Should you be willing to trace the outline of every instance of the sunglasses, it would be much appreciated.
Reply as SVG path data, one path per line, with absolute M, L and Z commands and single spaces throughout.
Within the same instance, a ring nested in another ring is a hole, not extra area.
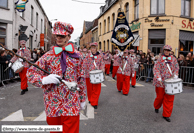
M 65 35 L 56 35 L 56 37 L 65 38 L 67 36 Z

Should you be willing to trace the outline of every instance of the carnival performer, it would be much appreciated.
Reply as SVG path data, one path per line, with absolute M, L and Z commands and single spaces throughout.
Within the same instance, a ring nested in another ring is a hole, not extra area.
M 137 66 L 137 58 L 134 52 L 135 52 L 134 49 L 132 49 L 128 52 L 130 52 L 130 55 L 129 56 L 132 60 L 134 64 L 134 67 Z M 135 88 L 136 82 L 136 70 L 135 73 L 134 78 L 132 75 L 130 76 L 131 82 L 132 87 Z
M 85 48 L 81 51 L 84 51 L 82 52 L 83 56 L 84 60 L 87 55 L 88 55 L 87 50 L 88 52 L 87 48 Z
M 108 76 L 109 75 L 111 62 L 112 58 L 112 54 L 111 56 L 109 49 L 104 56 L 105 68 L 105 72 Z
M 122 89 L 123 95 L 127 96 L 129 92 L 130 88 L 130 76 L 132 75 L 133 78 L 135 74 L 134 65 L 134 63 L 133 63 L 131 58 L 128 55 L 128 50 L 125 50 L 122 56 L 120 56 L 118 60 L 119 66 L 119 68 L 117 72 L 117 86 L 118 92 L 121 92 Z
M 170 122 L 171 121 L 169 117 L 170 117 L 172 112 L 173 108 L 174 95 L 169 95 L 165 93 L 165 88 L 164 81 L 167 79 L 172 78 L 172 77 L 176 79 L 178 78 L 179 66 L 177 62 L 176 58 L 170 55 L 170 51 L 172 50 L 172 47 L 168 45 L 165 45 L 163 48 L 163 52 L 164 52 L 163 56 L 159 57 L 156 64 L 154 66 L 153 71 L 154 75 L 153 84 L 155 87 L 156 95 L 157 95 L 155 100 L 154 103 L 155 112 L 158 113 L 161 106 L 163 105 L 163 117 L 166 121 Z M 167 64 L 169 64 L 171 70 L 168 69 Z M 172 71 L 172 76 L 170 72 L 170 71 Z M 167 62 L 164 61 L 166 60 Z
M 27 72 L 28 67 L 29 69 L 29 64 L 22 59 L 15 56 L 10 60 L 9 67 L 11 67 L 13 63 L 17 60 L 21 62 L 22 62 L 22 63 L 24 67 L 24 68 L 20 73 L 19 71 L 19 75 L 21 80 L 21 95 L 26 94 L 24 93 L 28 91 L 28 86 L 26 74 Z M 27 39 L 25 38 L 19 38 L 21 39 L 19 43 L 20 43 L 20 49 L 18 49 L 17 54 L 25 58 L 27 59 L 25 60 L 30 60 L 31 58 L 31 53 L 29 49 L 27 48 L 26 47 L 26 43 Z
M 84 60 L 84 68 L 86 75 L 87 92 L 88 100 L 92 106 L 96 109 L 97 109 L 99 97 L 101 92 L 101 83 L 97 84 L 94 84 L 90 83 L 89 73 L 90 71 L 98 69 L 98 70 L 102 70 L 104 73 L 104 67 L 105 65 L 103 59 L 103 55 L 98 52 L 97 51 L 98 43 L 96 42 L 90 44 L 91 48 L 91 52 Z M 95 65 L 96 62 L 96 67 Z M 95 64 L 94 62 L 95 60 Z
M 112 57 L 114 58 L 112 59 L 114 63 L 113 64 L 112 78 L 115 79 L 115 76 L 119 67 L 118 59 L 119 57 L 119 53 L 118 49 L 115 50 L 116 54 Z
M 45 109 L 47 120 L 48 125 L 63 125 L 63 133 L 79 133 L 79 119 L 80 109 L 83 109 L 85 105 L 86 93 L 86 89 L 85 78 L 83 68 L 83 59 L 78 51 L 74 49 L 73 44 L 68 44 L 74 29 L 71 24 L 66 23 L 57 21 L 54 25 L 53 32 L 56 36 L 56 46 L 54 46 L 52 50 L 49 51 L 39 59 L 36 63 L 39 67 L 47 71 L 52 74 L 49 75 L 38 69 L 33 66 L 29 68 L 27 75 L 29 82 L 38 87 L 43 88 L 44 98 Z M 80 91 L 72 91 L 68 89 L 67 85 L 60 82 L 58 78 L 60 78 L 68 82 L 76 82 L 78 87 L 80 88 Z

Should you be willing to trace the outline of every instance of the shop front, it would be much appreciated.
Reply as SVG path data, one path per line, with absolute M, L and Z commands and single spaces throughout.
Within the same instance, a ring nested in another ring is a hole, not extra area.
M 194 46 L 194 32 L 184 31 L 180 30 L 179 35 L 179 54 L 183 54 L 185 57 L 190 51 L 193 55 L 194 54 L 194 50 L 193 52 Z

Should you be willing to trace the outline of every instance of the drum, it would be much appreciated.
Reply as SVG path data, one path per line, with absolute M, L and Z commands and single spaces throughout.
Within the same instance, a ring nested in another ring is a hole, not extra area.
M 90 82 L 93 84 L 98 84 L 104 82 L 104 78 L 103 71 L 101 70 L 93 70 L 89 72 L 90 78 Z
M 21 62 L 17 60 L 13 63 L 13 64 L 11 68 L 13 69 L 14 73 L 18 73 L 22 71 L 24 67 L 22 63 L 23 62 Z
M 172 79 L 167 79 L 164 81 L 165 85 L 165 90 L 166 94 L 173 95 L 178 94 L 183 92 L 182 86 L 183 87 L 182 83 L 182 79 L 178 78 L 179 79 L 175 79 L 171 78 Z

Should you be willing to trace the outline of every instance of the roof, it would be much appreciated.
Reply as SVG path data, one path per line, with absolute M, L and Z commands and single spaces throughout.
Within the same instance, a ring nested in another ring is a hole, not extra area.
M 106 10 L 107 11 L 119 0 L 106 0 L 106 4 L 105 5 L 100 7 L 101 10 L 102 8 L 102 10 L 99 16 L 98 15 L 98 20 L 105 12 L 106 14 Z
M 93 20 L 92 22 L 86 21 L 85 22 L 85 26 L 86 30 L 85 31 L 89 30 L 93 25 Z
M 85 21 L 86 23 L 86 27 L 85 34 L 86 34 L 92 29 L 98 25 L 98 19 L 96 19 L 91 22 Z

